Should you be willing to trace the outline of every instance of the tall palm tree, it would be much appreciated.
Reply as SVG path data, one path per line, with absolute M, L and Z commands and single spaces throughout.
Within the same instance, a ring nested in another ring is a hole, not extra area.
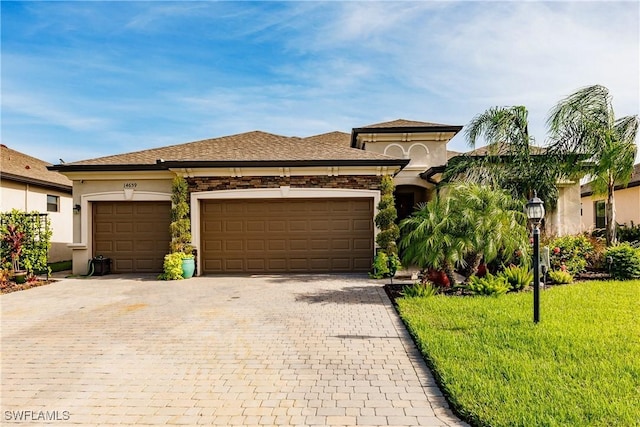
M 523 106 L 513 106 L 511 107 L 493 107 L 473 118 L 467 126 L 465 131 L 467 142 L 471 147 L 475 147 L 477 142 L 482 139 L 487 142 L 486 151 L 469 155 L 455 157 L 448 163 L 443 179 L 447 182 L 458 180 L 478 183 L 508 190 L 516 198 L 529 199 L 535 190 L 546 202 L 550 208 L 556 207 L 558 196 L 557 180 L 565 176 L 561 164 L 556 157 L 546 155 L 543 149 L 533 145 L 534 141 L 528 131 L 528 110 Z
M 627 185 L 631 177 L 637 151 L 636 140 L 639 125 L 638 116 L 626 116 L 616 120 L 608 88 L 598 85 L 583 87 L 558 103 L 551 111 L 547 120 L 551 141 L 548 149 L 551 154 L 563 156 L 567 153 L 581 153 L 590 157 L 591 165 L 589 172 L 593 179 L 592 186 L 595 194 L 606 195 L 606 238 L 608 246 L 617 242 L 616 230 L 614 193 L 616 185 Z

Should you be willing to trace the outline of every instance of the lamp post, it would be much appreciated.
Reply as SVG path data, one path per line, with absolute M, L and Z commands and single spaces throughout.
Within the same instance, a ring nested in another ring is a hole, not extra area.
M 534 292 L 534 323 L 538 323 L 540 316 L 540 303 L 539 298 L 540 272 L 539 241 L 540 233 L 539 226 L 545 214 L 544 206 L 544 202 L 538 198 L 536 193 L 534 190 L 534 195 L 527 203 L 525 207 L 525 211 L 529 221 L 533 227 L 533 270 Z

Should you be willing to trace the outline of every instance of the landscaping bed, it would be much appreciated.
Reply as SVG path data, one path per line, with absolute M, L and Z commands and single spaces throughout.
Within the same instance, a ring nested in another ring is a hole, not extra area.
M 30 289 L 36 287 L 47 285 L 55 281 L 51 279 L 48 280 L 39 278 L 37 279 L 28 281 L 22 284 L 18 284 L 12 281 L 0 283 L 0 294 L 6 294 L 14 292 L 19 291 Z

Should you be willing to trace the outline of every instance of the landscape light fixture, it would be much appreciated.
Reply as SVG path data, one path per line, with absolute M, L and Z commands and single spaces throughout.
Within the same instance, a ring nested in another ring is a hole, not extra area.
M 538 323 L 540 316 L 540 254 L 539 241 L 540 233 L 539 226 L 545 214 L 544 203 L 538 196 L 534 190 L 534 195 L 527 203 L 525 207 L 525 212 L 529 221 L 533 227 L 533 275 L 534 297 L 534 323 Z

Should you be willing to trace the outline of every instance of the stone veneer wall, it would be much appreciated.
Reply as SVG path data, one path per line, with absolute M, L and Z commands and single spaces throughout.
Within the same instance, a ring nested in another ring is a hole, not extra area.
M 364 175 L 346 175 L 344 176 L 295 176 L 285 177 L 271 176 L 231 177 L 198 177 L 186 178 L 189 188 L 189 192 L 195 192 L 229 190 L 242 189 L 265 188 L 278 188 L 282 186 L 289 186 L 292 188 L 336 188 L 355 189 L 378 190 L 382 176 Z

